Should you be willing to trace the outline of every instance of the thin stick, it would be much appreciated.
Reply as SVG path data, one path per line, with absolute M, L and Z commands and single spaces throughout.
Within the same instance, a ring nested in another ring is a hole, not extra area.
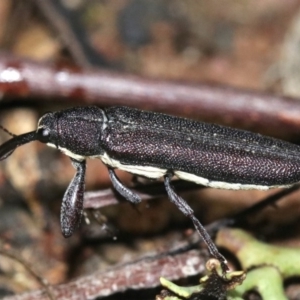
M 271 205 L 275 205 L 276 202 L 280 201 L 284 197 L 291 194 L 300 189 L 300 184 L 295 184 L 289 188 L 285 189 L 279 191 L 274 194 L 267 197 L 253 205 L 245 209 L 231 217 L 222 219 L 214 222 L 205 227 L 210 234 L 212 234 L 219 230 L 220 228 L 228 226 L 232 226 L 245 220 L 245 218 L 250 216 L 252 214 L 256 213 L 260 211 L 266 207 Z
M 0 129 L 1 129 L 8 134 L 13 137 L 14 137 L 18 136 L 12 133 L 3 126 L 0 124 Z

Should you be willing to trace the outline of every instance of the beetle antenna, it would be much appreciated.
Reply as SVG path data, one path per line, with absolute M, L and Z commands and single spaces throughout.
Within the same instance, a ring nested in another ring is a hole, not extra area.
M 0 129 L 1 129 L 8 134 L 13 137 L 14 137 L 18 136 L 12 133 L 3 126 L 0 124 Z
M 37 133 L 36 131 L 32 131 L 21 135 L 16 135 L 12 138 L 0 146 L 0 161 L 5 159 L 12 154 L 14 150 L 18 147 L 27 143 L 38 139 Z

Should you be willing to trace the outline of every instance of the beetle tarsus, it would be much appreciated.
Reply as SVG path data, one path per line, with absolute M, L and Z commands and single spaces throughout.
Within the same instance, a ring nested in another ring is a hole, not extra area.
M 108 168 L 109 175 L 113 185 L 114 189 L 127 200 L 134 204 L 137 204 L 141 202 L 141 200 L 140 196 L 136 194 L 129 189 L 121 183 L 119 179 L 115 173 L 114 169 L 113 169 L 109 167 Z

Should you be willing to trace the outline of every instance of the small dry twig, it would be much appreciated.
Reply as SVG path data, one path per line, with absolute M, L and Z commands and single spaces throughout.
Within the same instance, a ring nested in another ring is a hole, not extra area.
M 149 257 L 145 257 L 137 261 L 115 267 L 105 272 L 96 272 L 90 275 L 82 277 L 78 279 L 68 283 L 52 287 L 52 290 L 57 300 L 76 300 L 102 298 L 118 292 L 126 291 L 128 288 L 137 290 L 156 287 L 160 285 L 159 278 L 164 277 L 173 280 L 202 273 L 205 269 L 205 263 L 208 257 L 207 251 L 191 250 L 184 253 L 175 255 L 166 255 L 160 254 Z M 15 296 L 10 296 L 3 298 L 6 300 L 48 300 L 43 290 L 38 290 Z

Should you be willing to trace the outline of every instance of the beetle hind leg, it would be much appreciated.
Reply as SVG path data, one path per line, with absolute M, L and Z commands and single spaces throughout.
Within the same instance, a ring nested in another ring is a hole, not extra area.
M 113 169 L 109 167 L 108 168 L 109 175 L 113 185 L 114 189 L 127 200 L 134 204 L 137 204 L 141 202 L 141 200 L 140 196 L 136 194 L 129 189 L 123 185 L 115 173 L 114 169 Z
M 225 273 L 228 269 L 227 262 L 224 257 L 218 250 L 205 228 L 196 217 L 194 214 L 194 212 L 184 199 L 177 195 L 174 189 L 171 184 L 171 179 L 173 175 L 172 172 L 168 172 L 164 178 L 164 182 L 167 193 L 169 198 L 172 203 L 174 203 L 183 214 L 191 219 L 197 231 L 204 241 L 208 248 L 210 255 L 220 261 L 223 270 Z

